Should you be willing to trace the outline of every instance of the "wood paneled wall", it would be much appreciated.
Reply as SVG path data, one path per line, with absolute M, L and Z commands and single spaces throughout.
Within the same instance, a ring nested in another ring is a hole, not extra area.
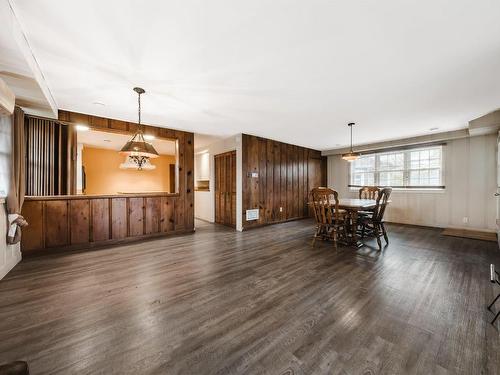
M 89 196 L 27 197 L 21 212 L 31 225 L 23 229 L 22 251 L 31 251 L 55 248 L 65 248 L 99 246 L 119 241 L 132 240 L 152 236 L 158 236 L 176 233 L 190 232 L 194 230 L 194 148 L 193 133 L 150 126 L 145 126 L 147 133 L 160 137 L 177 140 L 178 193 L 174 194 L 145 195 Z M 134 133 L 138 124 L 66 111 L 59 111 L 59 120 L 69 124 L 80 124 L 89 126 L 93 129 Z
M 242 171 L 243 183 L 242 190 L 243 211 L 243 230 L 258 226 L 302 218 L 309 216 L 309 211 L 307 203 L 309 191 L 314 187 L 326 185 L 326 158 L 322 157 L 320 151 L 314 150 L 259 137 L 243 134 L 242 141 Z M 253 221 L 246 221 L 246 210 L 259 208 L 259 220 Z

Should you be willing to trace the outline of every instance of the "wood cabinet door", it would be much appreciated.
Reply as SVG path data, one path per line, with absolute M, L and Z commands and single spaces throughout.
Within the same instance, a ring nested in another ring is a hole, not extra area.
M 215 221 L 218 223 L 235 227 L 236 223 L 236 151 L 231 151 L 223 154 L 215 155 Z

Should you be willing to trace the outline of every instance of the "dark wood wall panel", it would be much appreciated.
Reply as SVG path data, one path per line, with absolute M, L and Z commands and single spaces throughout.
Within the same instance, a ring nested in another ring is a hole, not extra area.
M 145 131 L 157 137 L 175 140 L 178 151 L 178 173 L 176 177 L 178 189 L 176 194 L 148 194 L 129 196 L 85 196 L 27 197 L 21 213 L 29 219 L 30 225 L 23 230 L 22 251 L 35 251 L 53 248 L 89 247 L 98 246 L 152 236 L 191 232 L 194 230 L 194 137 L 192 133 L 145 125 Z M 134 133 L 138 124 L 67 111 L 59 111 L 59 122 L 67 125 L 78 124 L 86 125 L 94 129 L 122 133 Z
M 23 215 L 29 224 L 29 232 L 27 227 L 23 229 L 22 241 L 23 249 L 27 249 L 30 250 L 44 248 L 44 228 L 43 224 L 44 219 L 43 210 L 44 206 L 43 202 L 39 201 L 25 201 L 23 205 Z M 30 235 L 26 235 L 27 232 Z
M 129 201 L 129 236 L 139 236 L 144 234 L 144 198 L 130 198 Z
M 90 239 L 90 200 L 74 200 L 69 202 L 70 212 L 70 243 L 75 244 L 88 243 Z
M 242 162 L 243 190 L 242 194 L 243 206 L 243 229 L 279 222 L 302 218 L 309 216 L 309 211 L 307 203 L 309 191 L 314 187 L 326 185 L 326 158 L 322 157 L 320 151 L 305 148 L 254 136 L 244 134 L 242 141 L 242 151 L 243 155 Z M 259 220 L 246 222 L 246 210 L 259 208 Z M 257 177 L 252 177 L 252 173 L 257 173 Z
M 112 239 L 122 239 L 127 237 L 128 233 L 128 225 L 127 198 L 113 198 L 111 206 L 112 208 L 111 212 L 112 224 Z
M 161 210 L 161 197 L 152 197 L 150 198 L 146 198 L 145 212 L 146 226 L 146 234 L 151 234 L 160 232 Z
M 69 201 L 64 200 L 45 201 L 45 207 L 43 211 L 44 220 L 45 247 L 57 247 L 69 245 L 69 230 L 68 213 Z M 25 235 L 27 231 L 23 234 Z
M 171 232 L 175 230 L 175 199 L 167 197 L 161 197 L 161 232 Z
M 92 237 L 91 241 L 105 241 L 110 239 L 110 218 L 109 203 L 109 199 L 104 198 L 104 199 L 91 199 L 92 224 L 91 233 L 92 233 Z

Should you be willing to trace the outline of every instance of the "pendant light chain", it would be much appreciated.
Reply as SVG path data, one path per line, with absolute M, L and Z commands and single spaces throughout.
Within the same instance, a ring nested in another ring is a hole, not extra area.
M 351 123 L 350 128 L 350 151 L 353 152 L 353 142 L 352 144 L 353 138 L 353 127 Z
M 138 92 L 138 126 L 139 124 L 138 129 L 141 133 L 142 132 L 141 117 L 141 94 L 142 93 Z
M 342 154 L 342 159 L 343 159 L 347 161 L 352 161 L 357 159 L 360 157 L 360 153 L 356 152 L 353 151 L 353 126 L 356 124 L 354 123 L 348 123 L 348 125 L 350 129 L 350 149 L 348 153 L 344 154 Z

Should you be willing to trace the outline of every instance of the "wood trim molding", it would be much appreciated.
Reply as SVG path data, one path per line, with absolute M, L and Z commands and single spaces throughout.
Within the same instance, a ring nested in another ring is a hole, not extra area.
M 441 142 L 456 139 L 466 138 L 470 136 L 467 129 L 463 129 L 454 131 L 439 133 L 401 139 L 354 146 L 354 150 L 357 152 L 370 152 L 374 150 L 380 151 L 386 148 L 392 148 L 410 146 L 417 146 L 423 144 Z M 338 155 L 348 152 L 349 147 L 336 149 L 326 150 L 321 153 L 323 156 Z
M 3 79 L 0 78 L 0 115 L 5 115 L 9 116 L 14 112 L 15 104 L 15 95 Z

